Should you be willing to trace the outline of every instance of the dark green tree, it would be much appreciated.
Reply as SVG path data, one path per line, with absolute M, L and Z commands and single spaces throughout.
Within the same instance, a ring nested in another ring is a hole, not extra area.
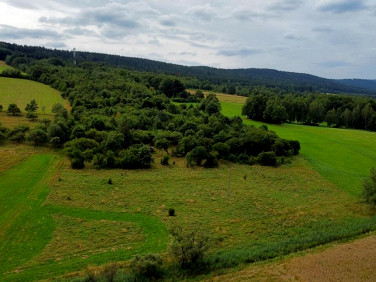
M 25 110 L 27 113 L 27 118 L 28 118 L 34 121 L 38 116 L 37 116 L 36 112 L 39 107 L 36 102 L 35 99 L 33 99 L 26 105 Z
M 19 108 L 16 104 L 12 103 L 11 105 L 10 103 L 6 112 L 9 114 L 13 115 L 13 116 L 21 114 L 21 110 Z
M 370 176 L 366 179 L 364 180 L 363 187 L 363 196 L 366 202 L 375 206 L 376 204 L 376 170 L 375 168 L 371 168 L 370 172 Z

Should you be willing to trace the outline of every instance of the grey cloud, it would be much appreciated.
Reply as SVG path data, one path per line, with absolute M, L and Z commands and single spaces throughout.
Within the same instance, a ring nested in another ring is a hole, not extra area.
M 45 46 L 45 47 L 57 49 L 62 49 L 67 47 L 67 45 L 63 42 L 49 42 L 43 45 Z
M 280 0 L 269 6 L 269 10 L 276 11 L 290 11 L 295 10 L 301 6 L 302 5 L 302 1 L 300 0 Z
M 259 16 L 260 15 L 256 13 L 249 9 L 245 8 L 237 8 L 231 12 L 231 18 L 242 21 L 250 21 L 255 18 Z
M 37 9 L 37 6 L 32 3 L 32 1 L 26 0 L 5 0 L 4 2 L 9 5 L 17 8 L 26 9 L 30 9 L 32 10 Z
M 236 49 L 225 49 L 221 50 L 216 53 L 217 55 L 228 56 L 248 56 L 258 54 L 263 52 L 263 51 L 258 49 L 244 48 L 240 48 Z
M 202 6 L 195 6 L 189 9 L 185 12 L 186 14 L 191 15 L 201 20 L 206 21 L 211 21 L 214 16 L 215 16 L 215 12 L 213 8 L 212 8 L 210 4 L 206 4 Z
M 350 63 L 343 61 L 328 61 L 326 62 L 320 63 L 320 66 L 330 68 L 334 68 L 348 66 L 350 65 Z
M 100 27 L 106 24 L 118 26 L 128 28 L 134 28 L 138 26 L 138 22 L 131 17 L 128 13 L 124 6 L 115 4 L 113 5 L 109 5 L 105 7 L 99 8 L 89 9 L 75 16 L 71 17 L 55 18 L 57 17 L 41 17 L 39 20 L 40 22 L 45 23 L 65 25 L 76 25 L 87 26 L 92 25 Z
M 159 17 L 159 19 L 160 23 L 165 26 L 175 26 L 176 24 L 175 17 L 166 15 Z
M 329 33 L 333 32 L 333 29 L 330 27 L 326 27 L 322 26 L 324 27 L 316 27 L 312 29 L 312 31 L 322 33 Z
M 288 33 L 290 34 L 285 34 L 284 37 L 285 39 L 292 40 L 301 40 L 304 38 Z
M 1 38 L 12 39 L 22 39 L 27 38 L 40 39 L 44 38 L 55 39 L 60 39 L 67 38 L 67 36 L 64 36 L 55 31 L 44 30 L 40 29 L 35 29 L 19 28 L 7 25 L 1 25 L 0 23 L 0 36 Z
M 183 51 L 185 52 L 180 52 L 179 55 L 186 56 L 195 56 L 198 54 L 194 52 L 189 52 Z
M 64 33 L 69 33 L 67 34 L 82 36 L 80 35 L 90 36 L 95 36 L 98 34 L 93 31 L 88 29 L 78 27 L 74 27 L 76 28 L 66 29 L 65 28 Z
M 331 12 L 335 13 L 340 14 L 348 12 L 353 12 L 366 9 L 368 7 L 367 6 L 363 0 L 329 0 L 331 1 L 326 1 L 322 3 L 318 6 L 319 10 L 326 12 Z

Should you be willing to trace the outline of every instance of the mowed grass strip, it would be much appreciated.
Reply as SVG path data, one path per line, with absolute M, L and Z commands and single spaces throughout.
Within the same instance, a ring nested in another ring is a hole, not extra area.
M 318 172 L 341 189 L 354 196 L 359 197 L 362 192 L 362 183 L 365 177 L 369 175 L 370 168 L 376 166 L 376 133 L 362 130 L 340 129 L 333 128 L 308 126 L 293 124 L 273 125 L 249 120 L 243 117 L 245 124 L 259 126 L 266 124 L 269 129 L 274 131 L 282 138 L 298 140 L 301 145 L 301 153 Z M 241 115 L 242 104 L 221 102 L 222 110 L 223 114 L 230 117 L 234 116 Z
M 53 220 L 47 216 L 41 208 L 41 205 L 46 195 L 47 186 L 46 179 L 49 169 L 53 161 L 53 157 L 49 155 L 35 155 L 11 169 L 0 174 L 0 275 L 4 275 L 5 271 L 9 271 L 26 262 L 38 253 L 42 251 L 48 241 L 50 240 L 53 229 Z
M 60 92 L 46 85 L 36 82 L 30 80 L 10 78 L 0 77 L 0 104 L 3 105 L 5 111 L 10 103 L 16 103 L 23 113 L 27 103 L 28 103 L 33 99 L 35 99 L 39 107 L 37 113 L 42 114 L 48 114 L 52 113 L 52 106 L 56 103 L 60 103 L 67 106 L 67 101 L 61 97 Z

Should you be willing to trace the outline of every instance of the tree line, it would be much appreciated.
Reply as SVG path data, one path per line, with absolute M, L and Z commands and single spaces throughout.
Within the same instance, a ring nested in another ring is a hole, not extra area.
M 279 124 L 286 122 L 293 123 L 301 123 L 311 125 L 317 125 L 321 123 L 326 122 L 328 126 L 359 129 L 364 129 L 372 131 L 376 131 L 376 100 L 372 98 L 316 93 L 290 93 L 283 95 L 277 92 L 267 91 L 254 91 L 246 101 L 242 109 L 242 114 L 251 119 Z

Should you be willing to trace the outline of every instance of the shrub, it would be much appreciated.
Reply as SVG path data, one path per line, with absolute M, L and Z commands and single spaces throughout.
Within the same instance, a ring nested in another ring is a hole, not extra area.
M 260 165 L 267 166 L 275 166 L 277 162 L 277 160 L 275 152 L 263 152 L 258 155 L 258 162 Z
M 170 157 L 167 155 L 165 155 L 161 160 L 161 164 L 165 166 L 168 166 L 169 165 L 169 161 Z
M 113 183 L 111 178 L 108 179 L 108 184 L 112 185 Z
M 370 172 L 370 176 L 368 178 L 364 180 L 363 187 L 363 196 L 366 202 L 375 206 L 376 206 L 376 169 L 374 168 L 372 168 Z
M 80 169 L 84 168 L 84 160 L 81 158 L 72 158 L 71 161 L 71 167 L 74 169 Z
M 202 232 L 199 228 L 195 228 L 191 231 L 186 230 L 181 227 L 176 227 L 171 230 L 171 235 L 173 236 L 174 240 L 170 246 L 169 253 L 179 264 L 182 269 L 197 269 L 203 266 L 203 260 L 206 253 L 209 249 L 211 244 L 208 236 Z
M 173 208 L 169 208 L 168 212 L 169 216 L 175 216 L 175 209 Z
M 156 279 L 161 278 L 163 274 L 162 265 L 162 259 L 159 255 L 153 254 L 148 254 L 144 256 L 141 256 L 138 255 L 131 261 L 130 266 L 132 272 L 138 276 L 141 276 L 142 278 L 151 279 Z

